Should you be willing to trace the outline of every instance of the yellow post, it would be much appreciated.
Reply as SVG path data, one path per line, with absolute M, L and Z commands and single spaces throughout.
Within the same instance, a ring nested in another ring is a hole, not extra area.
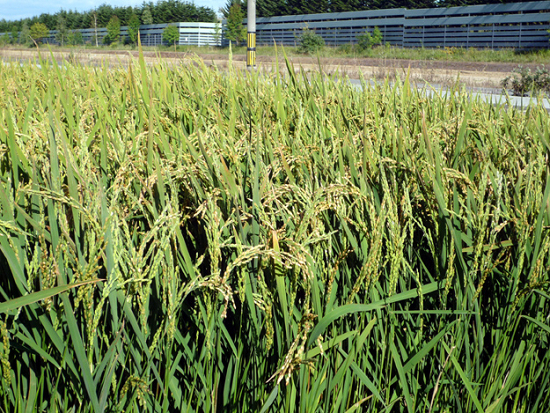
M 251 69 L 256 67 L 256 0 L 248 0 L 247 9 L 247 68 Z
M 247 66 L 248 68 L 252 68 L 256 66 L 256 33 L 254 33 L 248 32 L 247 39 Z

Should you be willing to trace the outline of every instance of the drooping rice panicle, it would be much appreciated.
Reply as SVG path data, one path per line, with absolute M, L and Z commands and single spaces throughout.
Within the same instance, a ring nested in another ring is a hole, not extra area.
M 506 103 L 490 105 L 459 90 L 432 95 L 412 88 L 407 79 L 356 88 L 336 77 L 294 71 L 290 63 L 270 75 L 209 68 L 199 61 L 184 66 L 146 65 L 143 60 L 118 68 L 54 65 L 8 64 L 0 67 L 0 310 L 1 411 L 9 411 L 366 411 L 505 411 L 539 412 L 550 404 L 550 286 L 550 181 L 549 176 L 550 118 L 542 106 L 533 105 L 523 112 Z

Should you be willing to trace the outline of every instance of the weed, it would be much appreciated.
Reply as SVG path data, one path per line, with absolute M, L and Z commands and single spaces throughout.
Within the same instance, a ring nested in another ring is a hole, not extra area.
M 530 68 L 519 66 L 515 69 L 514 69 L 511 74 L 502 80 L 501 85 L 504 89 L 510 89 L 514 95 L 525 96 L 532 94 L 544 93 L 550 96 L 550 71 L 543 66 L 538 67 L 533 73 Z

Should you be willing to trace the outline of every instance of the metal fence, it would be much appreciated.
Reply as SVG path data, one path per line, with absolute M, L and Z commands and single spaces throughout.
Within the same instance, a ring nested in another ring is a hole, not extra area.
M 326 44 L 335 46 L 357 42 L 357 37 L 366 31 L 372 32 L 375 26 L 381 30 L 384 43 L 405 47 L 440 47 L 509 48 L 528 49 L 549 47 L 550 11 L 550 1 L 530 2 L 411 10 L 395 9 L 305 15 L 283 16 L 257 19 L 257 45 L 266 45 L 280 44 L 287 45 L 297 45 L 303 29 L 307 28 L 322 36 Z

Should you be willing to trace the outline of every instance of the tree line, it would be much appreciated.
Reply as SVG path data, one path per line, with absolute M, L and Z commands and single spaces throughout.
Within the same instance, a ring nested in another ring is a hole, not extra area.
M 402 8 L 413 9 L 443 7 L 507 3 L 529 1 L 533 0 L 317 0 L 313 1 L 309 0 L 257 0 L 256 6 L 258 17 L 269 17 L 287 15 L 342 12 L 368 10 Z M 226 19 L 229 15 L 229 10 L 234 3 L 239 4 L 243 10 L 246 10 L 246 0 L 228 0 L 226 5 L 220 11 Z
M 160 0 L 155 3 L 151 1 L 145 2 L 140 6 L 134 7 L 121 7 L 104 4 L 94 9 L 84 12 L 61 10 L 54 14 L 43 14 L 34 17 L 10 21 L 4 19 L 0 20 L 0 32 L 19 32 L 31 27 L 37 23 L 43 24 L 49 30 L 56 30 L 61 26 L 69 30 L 84 29 L 99 27 L 106 27 L 112 17 L 116 16 L 122 26 L 128 26 L 133 16 L 137 16 L 141 24 L 171 23 L 180 22 L 217 22 L 216 12 L 210 7 L 198 6 L 191 2 L 176 0 Z
M 18 32 L 37 23 L 42 23 L 50 30 L 56 30 L 61 25 L 69 30 L 84 29 L 96 27 L 106 27 L 113 15 L 118 18 L 122 26 L 127 26 L 134 15 L 138 17 L 141 24 L 171 23 L 180 22 L 217 22 L 216 11 L 209 7 L 198 6 L 191 2 L 176 0 L 160 0 L 155 3 L 151 1 L 145 2 L 140 6 L 134 7 L 114 6 L 103 4 L 94 9 L 84 12 L 79 12 L 75 10 L 61 10 L 54 14 L 46 14 L 18 20 L 0 20 L 0 32 Z M 521 2 L 526 0 L 314 0 L 257 0 L 257 17 L 266 17 L 289 15 L 354 11 L 380 9 L 403 8 L 409 9 L 462 6 L 469 5 Z M 228 0 L 226 5 L 220 10 L 223 16 L 227 19 L 231 6 L 235 3 L 239 4 L 244 12 L 246 8 L 246 0 Z

